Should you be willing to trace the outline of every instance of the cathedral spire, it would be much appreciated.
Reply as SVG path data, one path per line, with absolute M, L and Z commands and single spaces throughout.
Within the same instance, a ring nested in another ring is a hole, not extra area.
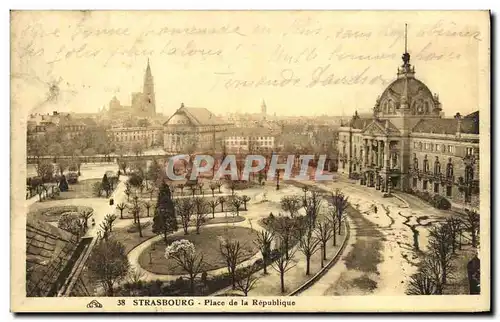
M 148 114 L 154 115 L 156 112 L 154 83 L 154 79 L 152 75 L 149 58 L 147 59 L 147 65 L 144 77 L 143 93 L 144 101 L 144 105 L 143 109 L 148 111 Z

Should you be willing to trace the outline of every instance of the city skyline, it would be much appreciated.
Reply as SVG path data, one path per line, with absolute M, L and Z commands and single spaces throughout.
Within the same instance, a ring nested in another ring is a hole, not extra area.
M 13 59 L 12 86 L 30 93 L 12 100 L 30 108 L 32 113 L 49 113 L 54 110 L 79 113 L 97 112 L 115 96 L 126 106 L 131 102 L 131 93 L 140 91 L 148 57 L 155 80 L 157 111 L 168 117 L 182 105 L 207 108 L 217 114 L 235 113 L 259 113 L 262 100 L 266 101 L 269 115 L 315 115 L 352 116 L 356 110 L 360 113 L 370 113 L 380 92 L 395 79 L 404 49 L 404 24 L 408 22 L 408 48 L 417 77 L 429 86 L 431 91 L 439 95 L 445 116 L 450 117 L 457 112 L 465 114 L 478 109 L 478 43 L 488 38 L 475 27 L 462 22 L 456 14 L 449 20 L 446 12 L 433 12 L 425 22 L 408 12 L 371 14 L 370 24 L 362 25 L 351 21 L 355 16 L 362 18 L 364 13 L 344 12 L 295 12 L 271 27 L 265 22 L 281 12 L 257 13 L 251 23 L 244 19 L 245 12 L 219 13 L 215 29 L 202 29 L 216 21 L 212 14 L 205 15 L 198 26 L 184 19 L 183 13 L 169 14 L 169 25 L 152 15 L 150 22 L 127 26 L 134 13 L 122 13 L 113 16 L 113 26 L 101 23 L 97 29 L 94 21 L 106 21 L 107 12 L 94 12 L 75 25 L 73 17 L 68 17 L 68 29 L 49 21 L 51 12 L 25 14 L 20 21 L 34 17 L 43 22 L 43 28 L 36 24 L 17 30 L 24 38 L 12 47 L 17 54 Z M 438 40 L 451 38 L 456 41 L 440 45 Z M 35 64 L 38 59 L 44 63 Z M 297 95 L 290 95 L 290 89 Z

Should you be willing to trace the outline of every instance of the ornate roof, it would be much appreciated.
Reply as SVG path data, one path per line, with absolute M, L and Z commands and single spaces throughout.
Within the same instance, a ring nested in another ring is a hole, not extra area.
M 171 118 L 177 115 L 182 114 L 186 116 L 193 125 L 201 126 L 206 125 L 222 125 L 226 123 L 208 110 L 209 109 L 203 108 L 185 107 L 183 103 L 180 108 L 163 124 L 168 125 Z

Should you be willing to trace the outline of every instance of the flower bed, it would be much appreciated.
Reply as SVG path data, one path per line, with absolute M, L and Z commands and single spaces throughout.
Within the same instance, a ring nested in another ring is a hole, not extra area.
M 76 212 L 80 213 L 84 211 L 86 212 L 93 211 L 93 208 L 84 206 L 75 206 L 71 205 L 69 206 L 57 206 L 41 208 L 33 210 L 28 213 L 28 216 L 34 216 L 38 219 L 43 221 L 54 222 L 58 221 L 60 216 L 65 213 Z

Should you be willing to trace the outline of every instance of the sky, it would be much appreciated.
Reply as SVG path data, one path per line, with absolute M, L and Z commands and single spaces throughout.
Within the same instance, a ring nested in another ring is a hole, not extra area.
M 47 113 L 55 110 L 70 112 L 96 112 L 116 96 L 123 105 L 131 105 L 131 93 L 142 91 L 144 72 L 149 58 L 155 85 L 157 111 L 169 116 L 182 104 L 193 107 L 205 107 L 217 115 L 232 112 L 259 112 L 261 103 L 265 99 L 268 113 L 280 115 L 327 115 L 349 116 L 355 112 L 370 113 L 377 97 L 395 77 L 405 46 L 405 23 L 408 24 L 407 47 L 418 78 L 440 97 L 444 113 L 450 117 L 457 112 L 466 114 L 479 109 L 479 95 L 485 74 L 489 75 L 488 58 L 488 15 L 484 12 L 437 12 L 275 11 L 235 11 L 178 12 L 118 11 L 12 12 L 11 17 L 11 76 L 12 104 L 26 113 Z

